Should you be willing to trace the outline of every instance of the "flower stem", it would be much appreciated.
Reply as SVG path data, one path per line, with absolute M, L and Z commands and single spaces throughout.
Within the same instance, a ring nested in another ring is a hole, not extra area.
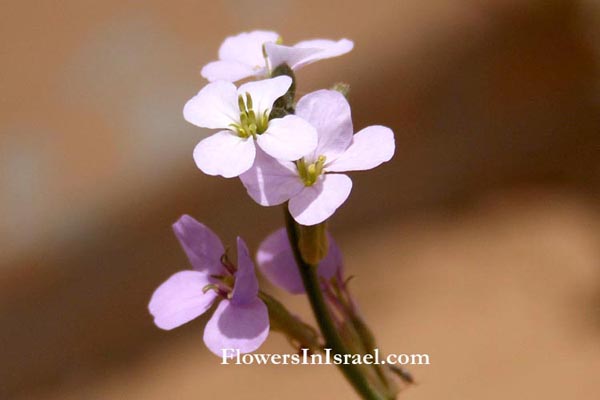
M 333 354 L 351 354 L 347 349 L 337 329 L 323 295 L 317 274 L 317 265 L 312 265 L 305 262 L 302 257 L 298 243 L 298 225 L 288 211 L 286 205 L 285 212 L 286 226 L 290 243 L 303 281 L 306 293 L 309 299 L 312 310 L 326 343 L 326 347 L 331 348 Z M 383 400 L 388 398 L 379 393 L 372 385 L 363 373 L 358 365 L 347 363 L 336 364 L 341 370 L 345 377 L 363 399 L 370 400 Z

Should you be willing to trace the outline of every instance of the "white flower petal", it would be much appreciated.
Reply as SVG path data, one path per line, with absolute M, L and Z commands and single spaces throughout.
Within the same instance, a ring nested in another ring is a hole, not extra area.
M 261 135 L 257 136 L 257 144 L 268 154 L 276 159 L 288 161 L 295 161 L 312 152 L 317 145 L 317 132 L 313 126 L 301 118 L 295 115 L 289 115 L 282 118 L 273 119 L 269 123 L 268 129 Z
M 200 170 L 209 175 L 218 175 L 229 178 L 238 176 L 249 169 L 253 164 L 255 156 L 255 145 L 252 138 L 240 138 L 231 131 L 221 131 L 204 139 L 195 147 L 193 155 L 196 164 Z
M 305 48 L 312 49 L 319 49 L 320 51 L 312 56 L 308 57 L 297 64 L 293 69 L 298 69 L 304 66 L 319 60 L 336 57 L 350 52 L 353 48 L 354 44 L 351 40 L 343 39 L 337 41 L 320 39 L 302 41 L 294 45 L 294 48 L 305 49 Z
M 395 148 L 394 134 L 391 129 L 383 126 L 370 126 L 363 129 L 354 135 L 352 143 L 344 153 L 334 160 L 330 164 L 326 163 L 324 170 L 334 172 L 351 171 L 368 170 L 376 167 L 381 164 L 390 160 L 394 154 Z
M 297 195 L 290 199 L 288 208 L 291 214 L 299 224 L 308 226 L 320 223 L 331 217 L 338 207 L 342 205 L 349 196 L 352 186 L 352 181 L 348 176 L 341 174 L 326 174 L 313 185 L 305 188 Z
M 318 144 L 313 154 L 306 160 L 313 163 L 319 155 L 325 155 L 329 161 L 336 158 L 346 150 L 352 141 L 353 128 L 350 107 L 344 96 L 339 92 L 332 90 L 318 90 L 302 97 L 299 101 L 296 107 L 296 115 L 304 119 L 316 128 L 318 135 Z
M 184 106 L 183 113 L 185 120 L 197 126 L 211 129 L 228 128 L 230 124 L 235 123 L 239 121 L 239 110 L 235 85 L 229 82 L 221 81 L 217 81 L 208 84 L 200 90 L 198 94 L 188 101 Z
M 310 60 L 317 56 L 322 50 L 318 48 L 301 48 L 282 45 L 271 43 L 267 43 L 265 46 L 266 53 L 268 54 L 271 69 L 274 69 L 282 64 L 286 64 L 293 69 L 297 69 L 298 64 L 299 66 L 306 65 L 307 60 Z
M 271 67 L 274 68 L 284 63 L 291 67 L 292 69 L 297 70 L 311 63 L 324 59 L 340 56 L 352 50 L 353 46 L 353 42 L 347 39 L 342 39 L 338 41 L 319 39 L 300 42 L 293 46 L 287 46 L 270 43 L 265 44 L 265 49 L 269 57 Z
M 241 63 L 237 61 L 215 61 L 207 64 L 201 69 L 201 75 L 209 81 L 212 82 L 222 80 L 230 82 L 234 82 L 249 77 L 259 75 L 266 75 L 266 68 L 259 69 L 257 70 L 246 64 Z
M 298 175 L 295 165 L 291 162 L 285 162 L 276 160 L 269 156 L 257 148 L 255 162 L 252 168 L 239 176 L 242 182 L 251 198 L 259 204 L 265 206 L 272 206 L 281 204 L 288 200 L 302 190 L 304 185 Z
M 237 35 L 226 38 L 220 47 L 219 52 L 219 59 L 227 61 L 236 61 L 247 65 L 251 67 L 265 67 L 265 64 L 262 49 L 263 44 L 276 41 L 280 37 L 276 32 L 256 30 L 251 32 L 244 32 Z
M 247 93 L 249 93 L 252 99 L 253 109 L 258 118 L 264 112 L 268 110 L 270 111 L 274 102 L 288 91 L 292 83 L 292 79 L 287 76 L 279 76 L 274 78 L 257 81 L 249 82 L 242 85 L 237 89 L 237 93 L 245 99 Z

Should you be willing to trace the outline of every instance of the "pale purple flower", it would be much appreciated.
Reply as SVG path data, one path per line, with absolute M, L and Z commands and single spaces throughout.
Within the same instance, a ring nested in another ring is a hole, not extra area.
M 260 245 L 256 257 L 258 267 L 263 275 L 273 284 L 293 294 L 300 294 L 305 292 L 304 286 L 288 238 L 286 228 L 282 228 L 270 234 Z M 329 245 L 326 257 L 319 263 L 318 270 L 318 275 L 327 280 L 338 274 L 342 266 L 341 252 L 332 237 L 328 234 L 328 239 Z
M 183 110 L 184 118 L 189 122 L 200 127 L 215 129 L 225 129 L 206 138 L 199 143 L 194 150 L 194 159 L 199 169 L 209 175 L 220 175 L 227 178 L 238 176 L 249 169 L 253 164 L 256 152 L 255 143 L 270 156 L 284 160 L 295 160 L 314 149 L 317 143 L 317 133 L 312 126 L 299 117 L 292 115 L 269 120 L 269 116 L 275 100 L 285 94 L 293 82 L 288 76 L 280 76 L 275 78 L 246 83 L 237 88 L 230 82 L 220 81 L 209 83 L 194 97 L 187 102 Z
M 394 134 L 389 128 L 382 126 L 368 126 L 354 135 L 349 104 L 343 95 L 338 92 L 330 90 L 320 90 L 302 97 L 296 107 L 296 115 L 303 118 L 316 128 L 318 135 L 318 143 L 315 150 L 307 153 L 300 159 L 294 162 L 277 161 L 258 151 L 255 165 L 240 177 L 250 196 L 258 203 L 265 206 L 273 206 L 289 201 L 289 211 L 297 222 L 303 225 L 315 225 L 327 219 L 345 202 L 351 191 L 352 183 L 348 175 L 337 173 L 347 171 L 369 170 L 391 159 L 395 150 Z
M 220 300 L 204 331 L 204 343 L 216 355 L 223 356 L 222 349 L 239 349 L 241 353 L 253 352 L 267 339 L 270 327 L 267 307 L 258 296 L 258 284 L 247 246 L 241 238 L 237 239 L 238 262 L 237 269 L 222 260 L 225 251 L 219 238 L 208 228 L 191 217 L 184 214 L 173 226 L 175 233 L 188 257 L 193 269 L 177 272 L 156 289 L 149 303 L 149 311 L 153 315 L 155 324 L 161 329 L 170 330 L 188 322 L 203 314 L 216 302 Z
M 250 32 L 245 32 L 226 38 L 219 50 L 219 60 L 211 62 L 204 66 L 201 72 L 202 76 L 211 81 L 222 80 L 233 82 L 250 77 L 256 77 L 261 78 L 269 76 L 272 69 L 284 63 L 289 65 L 292 69 L 296 70 L 313 62 L 342 55 L 352 50 L 353 42 L 347 39 L 336 41 L 321 39 L 302 41 L 292 46 L 285 46 L 280 43 L 280 36 L 275 32 L 258 30 Z

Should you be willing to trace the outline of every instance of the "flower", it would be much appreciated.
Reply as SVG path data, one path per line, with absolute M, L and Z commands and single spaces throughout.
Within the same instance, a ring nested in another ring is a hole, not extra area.
M 253 265 L 246 244 L 241 238 L 237 238 L 238 263 L 237 269 L 224 258 L 225 251 L 219 238 L 208 228 L 191 217 L 184 214 L 173 226 L 174 231 L 188 257 L 193 269 L 177 272 L 169 278 L 155 290 L 149 304 L 149 311 L 153 315 L 155 324 L 161 329 L 170 330 L 188 322 L 205 313 L 215 302 L 220 301 L 204 330 L 204 343 L 214 354 L 223 357 L 223 349 L 236 349 L 243 353 L 255 351 L 266 339 L 270 328 L 267 307 L 258 296 L 258 284 Z
M 280 287 L 293 294 L 301 294 L 305 292 L 304 286 L 288 238 L 287 233 L 285 228 L 281 228 L 271 234 L 260 244 L 256 258 L 258 267 L 263 275 L 273 284 Z M 342 266 L 341 252 L 332 237 L 328 234 L 328 239 L 329 245 L 327 254 L 323 260 L 319 263 L 318 270 L 318 275 L 322 278 L 329 280 L 339 272 Z
M 338 92 L 330 90 L 320 90 L 302 97 L 296 107 L 296 114 L 312 124 L 318 132 L 318 143 L 316 149 L 306 154 L 295 162 L 276 161 L 259 152 L 254 166 L 240 177 L 250 196 L 258 203 L 265 206 L 277 205 L 289 200 L 288 208 L 291 214 L 298 223 L 304 225 L 315 225 L 327 219 L 345 202 L 351 191 L 352 182 L 348 176 L 336 172 L 368 170 L 390 160 L 394 153 L 395 147 L 393 132 L 387 127 L 374 125 L 363 129 L 354 135 L 349 104 L 343 95 Z
M 288 64 L 292 69 L 296 70 L 313 62 L 342 55 L 352 50 L 353 42 L 347 39 L 336 41 L 321 39 L 302 41 L 292 46 L 285 46 L 280 44 L 280 36 L 275 32 L 258 30 L 250 32 L 245 32 L 226 38 L 219 50 L 219 60 L 208 63 L 202 68 L 201 75 L 211 82 L 218 80 L 233 82 L 253 76 L 261 78 L 270 75 L 270 70 L 284 63 Z
M 238 89 L 230 82 L 220 81 L 209 83 L 194 97 L 187 102 L 183 110 L 184 118 L 189 122 L 200 127 L 215 129 L 225 129 L 206 138 L 199 143 L 194 150 L 194 159 L 199 169 L 209 175 L 220 175 L 227 178 L 238 176 L 252 166 L 256 155 L 255 143 L 270 156 L 284 160 L 296 160 L 306 152 L 313 151 L 317 143 L 317 134 L 314 128 L 302 119 L 294 115 L 268 120 L 274 101 L 287 92 L 293 80 L 285 75 L 274 78 L 242 84 Z

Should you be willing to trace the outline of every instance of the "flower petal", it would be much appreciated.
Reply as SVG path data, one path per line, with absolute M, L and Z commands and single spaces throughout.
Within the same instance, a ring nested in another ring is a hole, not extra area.
M 241 237 L 237 237 L 237 249 L 238 257 L 237 270 L 235 276 L 235 282 L 231 299 L 232 304 L 238 305 L 249 304 L 258 296 L 258 283 L 254 269 L 254 265 L 252 261 L 246 244 Z
M 383 126 L 370 126 L 363 129 L 354 135 L 352 143 L 347 150 L 330 164 L 326 162 L 325 169 L 332 172 L 351 171 L 368 170 L 376 167 L 381 164 L 390 160 L 394 154 L 395 148 L 394 134 L 391 129 Z
M 221 80 L 229 82 L 234 82 L 249 77 L 261 74 L 266 75 L 266 68 L 259 69 L 257 70 L 246 64 L 241 63 L 237 61 L 223 61 L 221 60 L 208 63 L 201 69 L 201 75 L 210 82 Z
M 338 207 L 342 205 L 349 195 L 352 187 L 352 182 L 348 176 L 341 174 L 326 174 L 313 185 L 306 187 L 297 195 L 290 199 L 288 208 L 295 220 L 300 224 L 309 226 L 317 224 L 326 220 L 335 212 Z
M 193 155 L 196 164 L 200 170 L 209 175 L 218 175 L 229 178 L 238 176 L 249 169 L 252 165 L 254 161 L 256 151 L 254 142 L 252 138 L 242 138 L 229 131 L 221 131 L 204 139 L 195 147 Z
M 172 227 L 176 236 L 188 258 L 194 270 L 215 275 L 222 274 L 224 270 L 220 260 L 222 255 L 225 253 L 222 243 L 215 233 L 203 224 L 199 222 L 189 215 L 183 215 Z
M 224 350 L 233 349 L 245 353 L 251 352 L 259 348 L 266 339 L 269 332 L 269 320 L 267 307 L 260 299 L 256 298 L 250 304 L 240 305 L 236 305 L 228 300 L 222 300 L 205 327 L 204 336 L 204 341 L 207 347 L 215 354 L 222 358 Z
M 188 101 L 184 106 L 183 113 L 185 120 L 197 126 L 212 129 L 229 128 L 230 124 L 239 122 L 240 116 L 235 85 L 229 82 L 221 81 L 217 81 L 208 84 L 199 91 L 198 94 Z
M 317 132 L 313 126 L 301 118 L 295 115 L 288 115 L 284 117 L 271 120 L 267 129 L 263 134 L 257 137 L 257 144 L 269 155 L 277 159 L 287 161 L 295 161 L 313 152 L 317 145 Z
M 271 206 L 278 205 L 288 200 L 303 189 L 304 185 L 298 175 L 295 165 L 291 162 L 279 161 L 269 156 L 259 149 L 257 149 L 255 162 L 252 168 L 239 176 L 242 182 L 251 198 L 259 204 L 265 206 Z
M 318 90 L 302 97 L 299 101 L 296 107 L 296 115 L 302 118 L 314 126 L 318 134 L 318 144 L 313 154 L 307 162 L 314 162 L 319 155 L 325 155 L 328 161 L 336 158 L 346 150 L 352 141 L 353 128 L 352 124 L 350 107 L 346 99 L 341 93 L 331 90 Z
M 287 46 L 270 43 L 265 44 L 265 49 L 268 54 L 272 69 L 284 63 L 296 70 L 316 61 L 342 55 L 352 50 L 353 46 L 353 42 L 347 39 L 342 39 L 338 41 L 319 39 L 300 42 L 293 46 Z
M 205 293 L 202 290 L 206 285 L 212 283 L 209 275 L 201 272 L 188 270 L 177 272 L 155 290 L 153 294 L 148 307 L 150 312 L 154 317 L 154 322 L 160 329 L 170 330 L 188 322 L 202 314 L 210 308 L 216 296 L 215 292 L 211 290 Z
M 265 63 L 262 48 L 263 44 L 270 42 L 276 42 L 279 36 L 276 32 L 257 30 L 249 32 L 243 32 L 237 35 L 226 38 L 220 47 L 219 52 L 219 59 L 227 61 L 236 61 L 247 65 L 251 67 L 264 67 Z
M 304 286 L 288 238 L 287 232 L 284 227 L 270 234 L 260 245 L 256 257 L 258 267 L 263 275 L 273 284 L 293 294 L 300 294 L 305 292 Z M 329 279 L 335 275 L 342 265 L 341 254 L 337 245 L 331 236 L 328 233 L 329 247 L 326 257 L 319 263 L 318 272 L 319 276 Z
M 272 43 L 265 43 L 265 50 L 268 55 L 271 69 L 274 69 L 282 64 L 286 64 L 293 69 L 297 69 L 299 65 L 302 66 L 307 64 L 307 60 L 310 60 L 317 56 L 322 50 L 319 48 L 303 48 L 288 46 Z
M 240 86 L 237 90 L 238 95 L 242 95 L 245 100 L 246 93 L 249 93 L 252 99 L 253 105 L 253 109 L 257 117 L 261 115 L 266 111 L 270 112 L 275 101 L 286 93 L 292 84 L 292 79 L 287 76 L 278 76 L 278 77 L 245 83 Z
M 258 267 L 263 275 L 273 284 L 293 294 L 299 294 L 304 293 L 305 289 L 288 239 L 286 228 L 282 228 L 270 234 L 260 245 L 256 257 Z
M 314 55 L 303 60 L 293 67 L 294 69 L 298 69 L 304 66 L 319 60 L 336 57 L 348 53 L 353 49 L 354 43 L 350 40 L 344 38 L 338 41 L 319 39 L 302 41 L 294 45 L 294 48 L 305 49 L 305 48 L 314 49 L 319 49 L 320 51 Z

